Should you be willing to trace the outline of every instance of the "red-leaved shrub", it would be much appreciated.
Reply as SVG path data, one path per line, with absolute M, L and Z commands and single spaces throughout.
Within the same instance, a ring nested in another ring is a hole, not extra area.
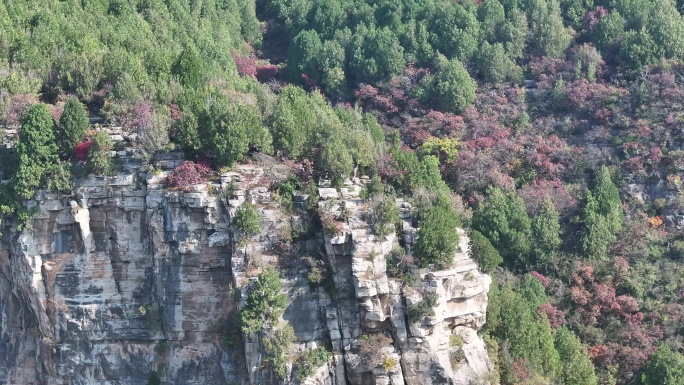
M 539 280 L 543 287 L 546 289 L 550 282 L 549 278 L 548 278 L 541 274 L 535 271 L 533 271 L 529 273 L 531 275 L 538 280 Z
M 186 192 L 190 191 L 192 185 L 202 183 L 209 175 L 211 171 L 208 167 L 191 161 L 186 161 L 174 169 L 167 177 L 167 182 L 170 187 L 174 187 Z
M 88 139 L 78 144 L 77 144 L 74 151 L 74 159 L 78 161 L 86 161 L 90 148 L 92 144 L 92 140 Z

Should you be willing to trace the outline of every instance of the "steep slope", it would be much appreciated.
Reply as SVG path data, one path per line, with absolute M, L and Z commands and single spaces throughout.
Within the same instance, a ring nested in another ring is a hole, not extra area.
M 156 175 L 139 172 L 136 164 L 121 151 L 122 162 L 130 165 L 123 174 L 80 181 L 73 197 L 40 192 L 30 204 L 38 210 L 30 228 L 21 232 L 5 226 L 0 244 L 0 333 L 2 337 L 0 382 L 28 384 L 147 384 L 159 379 L 165 384 L 224 384 L 295 383 L 318 384 L 468 384 L 471 379 L 485 378 L 491 368 L 485 347 L 477 332 L 484 322 L 490 278 L 480 273 L 468 255 L 468 237 L 461 231 L 461 248 L 451 269 L 420 274 L 420 281 L 408 286 L 386 276 L 386 258 L 399 243 L 395 235 L 379 238 L 373 235 L 364 217 L 365 203 L 357 196 L 363 183 L 360 179 L 340 189 L 320 188 L 321 206 L 333 211 L 343 205 L 350 215 L 339 236 L 317 234 L 301 243 L 303 252 L 320 254 L 334 277 L 334 287 L 311 286 L 307 281 L 307 269 L 298 256 L 288 261 L 278 255 L 276 245 L 285 229 L 311 220 L 305 210 L 288 211 L 276 201 L 266 182 L 284 165 L 242 165 L 208 185 L 197 185 L 192 192 L 168 191 L 159 183 L 166 172 Z M 287 375 L 281 381 L 265 361 L 264 341 L 273 331 L 266 328 L 246 337 L 244 344 L 226 344 L 230 326 L 226 320 L 238 313 L 258 273 L 268 265 L 279 265 L 283 290 L 289 299 L 282 320 L 294 328 L 294 342 L 286 353 Z M 261 221 L 261 234 L 244 241 L 231 223 L 237 207 L 247 202 L 255 205 Z M 332 352 L 332 358 L 303 382 L 292 371 L 301 352 L 321 346 Z M 432 293 L 437 294 L 431 312 L 411 323 L 406 311 Z M 380 359 L 364 356 L 363 345 L 380 334 L 388 337 L 376 352 Z M 416 238 L 405 203 L 400 201 L 404 220 L 403 236 L 409 246 Z M 179 165 L 181 157 L 171 153 L 156 157 L 156 166 L 162 169 Z

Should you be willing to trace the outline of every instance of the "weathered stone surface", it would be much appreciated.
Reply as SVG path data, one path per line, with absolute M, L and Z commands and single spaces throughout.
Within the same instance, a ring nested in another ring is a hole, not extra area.
M 318 193 L 325 201 L 320 207 L 347 215 L 341 236 L 319 235 L 301 244 L 294 255 L 277 256 L 287 235 L 311 222 L 305 211 L 290 213 L 277 204 L 268 188 L 272 182 L 261 168 L 245 164 L 221 176 L 221 194 L 210 194 L 206 183 L 189 192 L 163 190 L 165 174 L 133 173 L 107 177 L 93 177 L 78 183 L 74 197 L 40 192 L 27 204 L 38 209 L 30 231 L 4 231 L 0 243 L 0 338 L 0 383 L 54 385 L 144 385 L 155 371 L 165 384 L 269 384 L 284 383 L 315 385 L 370 384 L 463 384 L 486 375 L 490 368 L 485 347 L 477 332 L 485 320 L 489 277 L 478 272 L 469 256 L 467 236 L 461 231 L 461 249 L 450 269 L 423 273 L 419 290 L 406 288 L 386 274 L 386 258 L 402 237 L 410 249 L 417 239 L 417 230 L 411 227 L 410 205 L 398 200 L 403 224 L 399 237 L 393 234 L 379 238 L 365 221 L 365 204 L 358 196 L 365 179 L 348 180 L 343 189 L 321 188 Z M 297 379 L 291 362 L 286 379 L 281 383 L 265 363 L 263 340 L 271 332 L 268 328 L 227 349 L 221 345 L 223 319 L 236 317 L 260 268 L 277 265 L 288 302 L 281 321 L 292 325 L 296 336 L 289 357 L 321 345 L 332 352 L 332 359 L 306 379 Z M 261 234 L 244 237 L 230 224 L 236 208 L 245 203 L 255 204 L 261 219 Z M 306 255 L 325 261 L 335 290 L 331 292 L 307 282 L 308 271 L 300 258 Z M 391 336 L 391 343 L 377 351 L 385 364 L 371 367 L 367 358 L 360 355 L 359 346 L 365 336 L 379 333 Z M 429 293 L 438 294 L 433 315 L 409 326 L 406 307 L 423 299 Z M 449 345 L 451 334 L 461 336 L 463 361 L 452 367 L 454 347 Z M 157 156 L 154 163 L 183 161 L 174 153 Z M 305 204 L 306 195 L 296 195 L 296 201 Z
M 339 195 L 337 189 L 333 188 L 319 188 L 319 195 L 321 199 L 325 200 L 334 199 L 338 198 Z
M 487 355 L 485 345 L 476 332 L 485 322 L 487 295 L 491 281 L 490 277 L 479 272 L 469 253 L 469 239 L 463 230 L 457 228 L 460 238 L 459 250 L 450 269 L 423 273 L 422 278 L 422 292 L 410 289 L 404 290 L 399 282 L 388 278 L 386 271 L 386 258 L 399 241 L 394 234 L 381 238 L 375 235 L 363 218 L 366 208 L 360 200 L 351 197 L 339 203 L 348 212 L 343 235 L 334 237 L 325 236 L 328 257 L 331 265 L 336 267 L 335 282 L 339 289 L 347 288 L 358 301 L 345 306 L 340 302 L 338 313 L 327 312 L 328 327 L 334 348 L 344 355 L 346 375 L 351 384 L 450 384 L 467 385 L 472 381 L 486 378 L 492 368 Z M 401 370 L 389 374 L 381 367 L 369 368 L 367 357 L 360 357 L 353 347 L 361 342 L 361 333 L 375 333 L 392 331 L 393 343 L 386 352 L 380 350 L 383 359 L 395 359 L 401 363 Z M 409 306 L 423 300 L 428 293 L 438 295 L 433 317 L 426 317 L 416 324 L 408 325 L 404 302 Z M 401 233 L 409 252 L 417 240 L 417 230 L 411 226 L 410 206 L 398 199 L 403 225 Z M 452 333 L 458 333 L 464 341 L 463 347 L 449 346 Z M 466 359 L 453 368 L 451 358 L 456 352 L 460 348 Z M 362 310 L 363 317 L 354 316 L 354 305 Z

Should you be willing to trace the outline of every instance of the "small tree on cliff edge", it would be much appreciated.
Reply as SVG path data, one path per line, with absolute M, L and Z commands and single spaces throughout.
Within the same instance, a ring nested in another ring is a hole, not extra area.
M 234 224 L 238 230 L 242 232 L 245 237 L 250 237 L 254 236 L 258 234 L 260 230 L 260 222 L 259 215 L 251 204 L 242 204 L 236 211 L 234 219 Z
M 76 97 L 71 97 L 65 104 L 64 110 L 59 122 L 59 143 L 61 152 L 72 155 L 76 145 L 83 140 L 89 127 L 89 120 L 84 107 Z
M 445 197 L 440 197 L 435 204 L 426 211 L 419 223 L 420 228 L 419 233 L 419 238 L 416 245 L 416 255 L 421 266 L 425 266 L 433 264 L 439 268 L 443 268 L 450 265 L 458 248 L 459 237 L 456 231 L 460 224 L 458 216 Z
M 89 172 L 99 175 L 110 175 L 112 172 L 109 152 L 113 145 L 108 135 L 105 131 L 99 131 L 94 136 L 89 151 L 87 161 L 87 165 Z

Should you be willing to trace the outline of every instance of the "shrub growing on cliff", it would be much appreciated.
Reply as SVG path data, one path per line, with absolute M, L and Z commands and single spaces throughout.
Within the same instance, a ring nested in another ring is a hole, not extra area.
M 371 368 L 377 367 L 383 363 L 385 357 L 382 352 L 385 347 L 389 346 L 393 342 L 390 338 L 381 333 L 370 335 L 366 335 L 362 336 L 359 348 L 361 357 L 368 363 L 368 367 Z
M 311 285 L 317 285 L 321 283 L 325 278 L 327 274 L 327 268 L 324 262 L 320 260 L 313 258 L 309 256 L 306 256 L 301 259 L 308 269 L 307 280 Z
M 443 268 L 450 265 L 458 248 L 459 237 L 456 231 L 460 223 L 456 213 L 446 198 L 443 197 L 438 199 L 436 203 L 425 212 L 419 222 L 420 229 L 418 233 L 419 237 L 416 246 L 416 256 L 421 266 L 434 265 L 439 268 Z
M 343 223 L 338 221 L 330 210 L 330 209 L 324 207 L 318 210 L 319 216 L 323 230 L 330 236 L 337 236 L 342 234 L 344 230 Z
M 190 191 L 192 186 L 201 183 L 210 175 L 211 171 L 208 167 L 191 161 L 184 161 L 181 165 L 175 168 L 166 178 L 168 185 L 186 192 Z
M 64 106 L 64 110 L 59 121 L 59 139 L 60 149 L 62 153 L 70 154 L 76 145 L 83 140 L 89 127 L 89 119 L 83 106 L 77 98 L 73 97 L 68 99 Z
M 317 368 L 329 361 L 332 357 L 331 353 L 322 347 L 316 347 L 318 348 L 307 350 L 302 353 L 297 361 L 295 369 L 295 373 L 298 378 L 303 381 L 312 375 Z
M 235 216 L 233 222 L 236 228 L 242 232 L 245 237 L 250 237 L 254 236 L 258 234 L 260 230 L 260 220 L 259 215 L 251 204 L 245 203 L 239 207 L 236 211 Z
M 287 296 L 280 291 L 282 287 L 278 273 L 274 268 L 269 266 L 260 274 L 254 283 L 247 298 L 245 307 L 241 311 L 241 321 L 243 333 L 248 335 L 258 332 L 265 325 L 272 325 L 276 323 L 281 316 L 288 303 Z
M 395 231 L 395 224 L 399 222 L 399 210 L 395 202 L 395 197 L 383 195 L 372 199 L 369 203 L 370 209 L 368 215 L 368 219 L 374 231 L 379 237 L 383 237 L 392 233 Z
M 417 303 L 410 305 L 408 309 L 408 314 L 409 320 L 413 323 L 420 321 L 423 317 L 428 316 L 434 315 L 434 308 L 437 303 L 438 297 L 437 293 L 429 293 L 423 300 Z
M 412 255 L 406 253 L 404 249 L 400 247 L 395 247 L 388 255 L 386 259 L 386 270 L 389 277 L 396 278 L 405 279 L 415 267 L 415 261 Z
M 285 379 L 287 372 L 287 367 L 289 351 L 294 340 L 294 331 L 292 327 L 286 324 L 282 328 L 275 331 L 271 337 L 264 339 L 263 343 L 265 350 L 264 362 L 271 367 L 277 376 L 281 379 Z
M 154 372 L 151 372 L 148 378 L 147 385 L 160 385 L 161 383 L 161 379 L 157 371 L 152 371 Z
M 108 135 L 105 131 L 98 131 L 94 136 L 88 154 L 87 163 L 87 167 L 90 173 L 98 175 L 109 175 L 112 173 L 111 164 L 111 159 L 109 155 L 109 152 L 113 145 Z

